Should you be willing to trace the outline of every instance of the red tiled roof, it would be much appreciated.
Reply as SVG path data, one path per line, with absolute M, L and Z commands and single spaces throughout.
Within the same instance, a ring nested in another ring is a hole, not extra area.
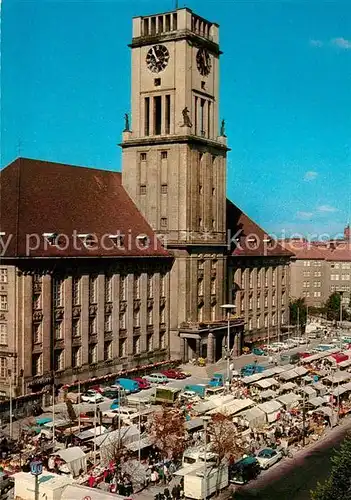
M 274 240 L 261 228 L 235 205 L 229 200 L 227 200 L 227 226 L 231 233 L 230 238 L 237 236 L 236 248 L 233 250 L 232 255 L 237 257 L 244 256 L 248 257 L 269 256 L 277 256 L 293 257 L 293 254 L 288 250 L 283 248 L 278 242 Z
M 298 260 L 315 260 L 338 261 L 351 261 L 351 243 L 346 242 L 342 243 L 338 242 L 336 245 L 334 242 L 317 242 L 319 243 L 294 240 L 292 241 L 285 241 L 281 242 L 282 246 L 294 253 Z
M 94 257 L 123 256 L 170 257 L 122 186 L 120 173 L 22 158 L 18 158 L 0 173 L 1 198 L 0 211 L 0 231 L 7 233 L 1 237 L 3 245 L 9 242 L 2 257 Z M 64 234 L 58 241 L 61 248 L 48 244 L 42 233 Z M 92 249 L 86 248 L 81 237 L 76 236 L 85 234 L 94 235 L 97 242 Z M 118 248 L 108 236 L 118 234 L 125 234 L 123 247 Z M 142 248 L 142 241 L 136 238 L 145 234 L 151 243 Z M 34 247 L 39 239 L 38 248 L 29 250 L 29 246 Z

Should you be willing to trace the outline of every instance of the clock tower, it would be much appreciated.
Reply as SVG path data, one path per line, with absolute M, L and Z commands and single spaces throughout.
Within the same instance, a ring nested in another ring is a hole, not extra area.
M 122 179 L 124 187 L 149 223 L 175 257 L 170 280 L 170 295 L 171 353 L 187 357 L 186 348 L 181 335 L 181 325 L 213 321 L 222 318 L 221 304 L 226 303 L 226 257 L 227 245 L 226 222 L 226 155 L 228 150 L 223 125 L 219 126 L 218 114 L 219 98 L 219 26 L 202 18 L 186 7 L 171 12 L 142 17 L 133 18 L 133 37 L 130 45 L 132 66 L 131 128 L 127 122 L 122 141 L 123 161 Z

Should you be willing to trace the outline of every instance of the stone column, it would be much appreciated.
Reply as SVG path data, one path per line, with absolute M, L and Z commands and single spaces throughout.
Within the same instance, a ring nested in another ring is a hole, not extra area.
M 208 335 L 207 352 L 207 358 L 209 363 L 214 363 L 214 336 L 212 332 L 211 331 Z
M 200 357 L 201 349 L 201 339 L 196 339 L 196 356 L 199 357 Z

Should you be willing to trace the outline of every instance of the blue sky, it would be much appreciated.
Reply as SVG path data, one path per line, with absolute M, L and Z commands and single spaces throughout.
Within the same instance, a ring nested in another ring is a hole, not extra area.
M 205 17 L 220 24 L 221 47 L 224 53 L 221 60 L 221 117 L 226 118 L 228 139 L 231 151 L 228 157 L 228 196 L 266 229 L 279 235 L 293 231 L 338 233 L 350 217 L 351 183 L 351 1 L 302 0 L 213 1 L 179 0 L 179 7 L 186 5 Z M 173 0 L 52 1 L 48 0 L 2 0 L 1 145 L 1 165 L 5 166 L 18 155 L 107 169 L 120 170 L 121 152 L 117 146 L 123 126 L 123 114 L 130 109 L 130 54 L 127 46 L 131 37 L 131 17 L 170 10 L 175 5 Z

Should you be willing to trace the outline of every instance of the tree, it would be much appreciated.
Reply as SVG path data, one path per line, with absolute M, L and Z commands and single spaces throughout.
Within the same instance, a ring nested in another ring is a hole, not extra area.
M 351 439 L 349 436 L 342 444 L 340 449 L 331 460 L 333 465 L 329 478 L 323 483 L 318 483 L 316 490 L 311 493 L 311 500 L 350 500 L 351 496 L 351 476 L 350 472 L 351 468 Z
M 217 494 L 219 491 L 219 486 L 221 479 L 222 467 L 229 459 L 237 457 L 242 454 L 243 448 L 241 441 L 231 417 L 223 413 L 215 413 L 212 417 L 208 425 L 207 434 L 210 440 L 210 450 L 217 455 L 218 467 L 216 486 Z
M 293 299 L 290 303 L 289 307 L 290 309 L 290 323 L 297 326 L 298 322 L 302 328 L 304 328 L 306 324 L 307 320 L 307 307 L 305 302 L 305 298 L 296 298 L 298 299 Z
M 153 444 L 159 449 L 163 458 L 168 458 L 177 459 L 182 455 L 186 447 L 187 434 L 185 428 L 185 422 L 184 417 L 180 410 L 176 408 L 163 408 L 154 413 L 149 429 L 149 433 Z
M 328 320 L 338 320 L 340 317 L 340 310 L 341 296 L 339 293 L 335 292 L 336 293 L 331 294 L 327 300 L 325 304 L 325 310 L 327 317 Z
M 218 457 L 218 461 L 219 465 L 223 464 L 228 459 L 232 456 L 235 457 L 241 454 L 243 450 L 240 439 L 235 426 L 230 416 L 223 413 L 215 413 L 212 417 L 208 425 L 207 433 L 209 437 L 211 445 L 211 452 L 215 453 Z

